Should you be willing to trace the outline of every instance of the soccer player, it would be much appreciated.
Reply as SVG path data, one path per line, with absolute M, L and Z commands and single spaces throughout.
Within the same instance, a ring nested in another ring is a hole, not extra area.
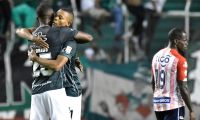
M 32 89 L 31 115 L 30 118 L 32 120 L 44 120 L 49 118 L 52 120 L 63 120 L 68 119 L 72 116 L 72 120 L 80 120 L 81 106 L 81 89 L 80 82 L 77 76 L 74 66 L 75 57 L 76 53 L 76 43 L 75 38 L 84 39 L 91 39 L 91 36 L 87 35 L 82 35 L 84 34 L 68 27 L 71 26 L 73 19 L 73 15 L 71 11 L 67 10 L 59 10 L 54 20 L 54 25 L 55 27 L 49 28 L 49 26 L 42 26 L 36 29 L 32 34 L 36 36 L 41 36 L 49 44 L 49 48 L 42 48 L 38 46 L 33 44 L 32 47 L 36 50 L 29 53 L 29 56 L 32 61 L 34 61 L 33 70 L 34 79 Z M 44 19 L 46 17 L 40 17 Z M 75 108 L 73 105 L 76 104 Z
M 186 49 L 187 51 L 188 42 L 186 32 L 181 29 L 175 28 L 171 29 L 168 34 L 169 42 L 168 46 L 166 48 L 162 49 L 155 54 L 152 61 L 152 77 L 153 99 L 153 105 L 157 120 L 184 120 L 185 115 L 184 104 L 186 104 L 189 110 L 190 120 L 195 120 L 195 116 L 194 112 L 192 108 L 190 97 L 187 84 L 187 63 L 186 59 L 183 55 L 182 53 L 184 53 Z

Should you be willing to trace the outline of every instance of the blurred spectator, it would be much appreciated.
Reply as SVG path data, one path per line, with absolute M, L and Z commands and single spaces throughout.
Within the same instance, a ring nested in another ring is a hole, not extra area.
M 65 8 L 69 6 L 70 6 L 71 2 L 71 0 L 52 0 L 51 4 L 52 4 L 54 11 L 56 11 L 60 9 L 61 8 Z M 48 1 L 50 0 L 45 0 Z
M 141 0 L 123 0 L 123 1 L 126 5 L 128 10 L 135 18 L 135 19 L 131 26 L 132 35 L 131 40 L 133 42 L 133 46 L 136 53 L 136 55 L 132 57 L 138 57 L 133 59 L 141 59 L 139 58 L 143 57 L 142 51 L 141 46 L 142 48 L 142 41 L 140 40 L 142 40 L 141 36 L 142 38 L 143 28 L 143 23 L 145 15 L 145 10 L 143 4 Z
M 9 28 L 11 20 L 11 3 L 7 0 L 0 0 L 0 33 L 1 35 L 5 35 Z
M 123 47 L 124 47 L 123 43 L 122 36 L 124 33 L 124 14 L 122 9 L 123 5 L 121 0 L 117 0 L 115 5 L 113 9 L 112 10 L 112 15 L 114 19 L 114 30 L 115 28 L 114 37 L 114 41 L 112 50 L 114 53 L 114 54 L 112 53 L 110 54 L 113 54 L 114 57 L 114 61 L 115 59 L 117 64 L 118 64 L 122 63 Z M 116 54 L 116 58 L 115 56 Z
M 9 0 L 0 0 L 0 60 L 3 60 L 3 56 L 6 48 L 6 38 L 7 40 L 6 35 L 10 34 L 9 33 L 9 30 L 11 29 L 9 29 L 11 21 L 11 4 Z
M 54 5 L 53 0 L 41 0 L 40 3 L 40 4 L 43 3 L 50 5 L 48 6 L 53 6 Z
M 100 26 L 102 22 L 105 18 L 110 16 L 110 13 L 104 9 L 102 8 L 101 8 L 100 4 L 100 0 L 81 0 L 81 8 L 83 15 L 82 15 L 83 17 L 88 16 L 90 16 L 94 21 L 93 27 L 94 29 L 98 34 L 98 35 L 102 35 L 101 34 Z M 84 20 L 81 21 L 84 22 Z
M 151 0 L 145 5 L 147 16 L 147 26 L 145 31 L 145 35 L 144 40 L 145 38 L 145 43 L 144 47 L 146 56 L 147 56 L 149 61 L 151 60 L 150 51 L 151 53 L 151 45 L 152 41 L 154 38 L 156 27 L 161 17 L 161 15 L 164 5 L 166 1 L 167 0 Z
M 10 28 L 11 16 L 11 4 L 9 0 L 0 0 L 0 67 L 1 65 L 0 70 L 0 89 L 1 93 L 0 98 L 1 103 L 3 103 L 3 101 L 6 101 L 6 93 L 1 91 L 5 91 L 6 87 L 5 89 L 6 79 L 6 71 L 4 58 L 4 54 L 6 50 L 6 45 L 7 47 L 6 43 L 8 38 L 8 34 L 10 33 L 10 29 L 8 28 Z
M 81 10 L 81 0 L 75 0 L 76 2 L 76 6 L 78 11 L 80 12 Z
M 20 27 L 29 28 L 33 26 L 35 22 L 36 18 L 36 13 L 35 8 L 30 5 L 29 2 L 25 2 L 21 3 L 14 7 L 12 11 L 13 19 L 15 24 L 17 28 Z M 19 49 L 21 50 L 19 51 L 24 51 L 28 49 L 28 44 L 27 40 L 24 40 L 22 44 Z
M 90 61 L 94 61 L 105 62 L 110 62 L 109 56 L 106 54 L 104 50 L 99 47 L 96 43 L 97 42 L 93 42 L 91 46 L 92 47 L 87 48 L 85 51 L 86 58 Z

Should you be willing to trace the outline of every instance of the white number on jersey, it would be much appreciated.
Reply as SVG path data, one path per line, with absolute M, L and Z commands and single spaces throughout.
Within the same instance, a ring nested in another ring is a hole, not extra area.
M 44 76 L 48 76 L 52 75 L 53 71 L 54 70 L 48 69 L 46 68 L 41 65 L 40 65 L 36 62 L 34 62 L 33 65 L 33 77 L 39 77 L 40 75 Z M 51 53 L 43 53 L 39 54 L 39 57 L 42 58 L 51 59 Z

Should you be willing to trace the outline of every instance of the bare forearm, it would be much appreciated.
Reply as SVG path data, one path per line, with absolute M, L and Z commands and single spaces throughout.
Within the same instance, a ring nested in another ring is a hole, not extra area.
M 39 64 L 44 66 L 46 68 L 52 69 L 54 71 L 60 71 L 58 70 L 62 69 L 63 66 L 68 62 L 68 58 L 64 56 L 60 55 L 59 54 L 55 60 L 50 60 L 45 58 L 41 58 L 35 55 L 33 56 L 29 55 L 29 58 L 34 61 L 38 62 Z
M 33 60 L 38 63 L 39 63 L 39 64 L 44 66 L 46 68 L 53 69 L 51 70 L 58 71 L 57 65 L 55 61 L 56 60 L 50 60 L 43 58 L 37 57 Z
M 43 48 L 49 48 L 49 45 L 39 36 L 33 36 L 32 33 L 35 29 L 34 28 L 30 29 L 22 28 L 20 28 L 16 30 L 16 34 L 21 37 L 25 39 L 27 39 L 33 42 L 37 45 Z
M 83 43 L 87 43 L 92 41 L 93 39 L 92 35 L 79 31 L 75 37 L 75 39 L 77 42 L 78 43 L 82 44 Z
M 192 108 L 190 96 L 187 86 L 185 86 L 181 88 L 181 93 L 182 97 L 190 112 L 194 111 L 193 110 Z
M 33 34 L 32 36 L 31 31 L 25 28 L 19 28 L 16 30 L 16 34 L 22 38 L 30 40 L 34 39 L 33 38 Z

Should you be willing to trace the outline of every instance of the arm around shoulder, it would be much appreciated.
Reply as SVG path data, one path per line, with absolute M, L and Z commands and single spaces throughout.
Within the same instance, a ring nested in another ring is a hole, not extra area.
M 75 36 L 74 38 L 76 39 L 77 43 L 87 43 L 92 41 L 93 40 L 93 36 L 87 33 L 79 31 Z
M 42 65 L 46 68 L 52 69 L 54 71 L 58 71 L 68 62 L 68 58 L 64 56 L 60 55 L 59 54 L 55 60 L 51 60 L 44 58 L 38 57 L 35 52 L 35 50 L 30 50 L 32 51 L 28 52 L 29 59 L 38 63 L 41 65 Z
M 33 37 L 32 33 L 34 30 L 34 28 L 29 28 L 31 29 L 25 28 L 17 28 L 16 31 L 16 33 L 19 37 L 30 40 L 33 40 Z
M 67 63 L 68 59 L 68 58 L 64 56 L 58 55 L 59 56 L 55 59 L 57 60 L 49 60 L 44 58 L 36 57 L 34 57 L 36 58 L 32 60 L 35 61 L 44 66 L 47 68 L 52 69 L 54 71 L 60 71 L 65 64 Z

